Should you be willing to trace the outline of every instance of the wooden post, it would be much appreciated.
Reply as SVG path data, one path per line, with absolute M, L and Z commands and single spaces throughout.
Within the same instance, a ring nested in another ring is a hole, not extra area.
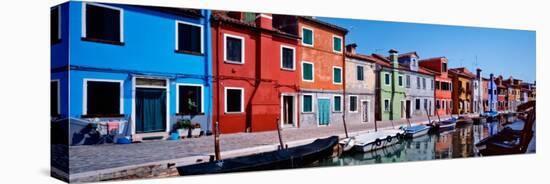
M 425 110 L 427 114 L 428 119 L 428 123 L 432 123 L 431 122 L 430 116 L 427 109 L 426 107 Z
M 377 130 L 377 121 L 376 119 L 374 123 L 375 127 L 375 133 Z M 392 123 L 393 125 L 393 122 Z
M 216 121 L 215 126 L 215 133 L 214 138 L 215 136 L 215 156 L 216 160 L 221 160 L 220 152 L 219 133 L 219 125 L 218 121 Z
M 437 111 L 437 109 L 435 112 L 437 116 L 439 122 L 441 122 L 440 116 L 439 115 Z
M 280 125 L 279 119 L 278 117 L 276 121 L 277 127 L 277 129 L 278 137 L 280 145 L 280 149 L 285 149 L 285 147 L 283 143 L 281 134 Z

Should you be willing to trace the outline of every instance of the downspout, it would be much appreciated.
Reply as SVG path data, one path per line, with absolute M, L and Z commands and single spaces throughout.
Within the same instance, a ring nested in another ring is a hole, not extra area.
M 203 10 L 204 12 L 204 19 L 203 19 L 205 27 L 206 26 L 204 40 L 205 38 L 204 45 L 204 49 L 205 59 L 206 61 L 204 66 L 205 78 L 204 78 L 206 86 L 210 89 L 212 86 L 212 78 L 209 76 L 212 76 L 212 45 L 211 47 L 212 42 L 211 38 L 210 19 L 210 14 L 211 14 L 210 10 Z M 210 126 L 211 122 L 211 116 L 212 102 L 210 101 L 208 109 L 211 109 L 208 111 L 210 111 L 207 116 L 207 123 L 206 134 L 207 134 L 212 131 L 211 130 Z M 212 90 L 205 90 L 208 95 L 204 95 L 211 99 L 212 94 Z
M 342 112 L 343 112 L 342 114 L 343 124 L 346 138 L 349 138 L 348 133 L 346 122 L 346 80 L 346 58 L 345 54 L 346 52 L 346 48 L 345 39 L 346 35 L 344 33 L 342 41 L 342 52 L 343 58 L 342 56 L 343 64 L 342 74 L 343 92 L 343 104 L 341 108 Z
M 215 139 L 215 156 L 216 160 L 220 160 L 221 159 L 219 142 L 219 131 L 220 111 L 220 84 L 220 80 L 219 69 L 220 71 L 219 65 L 220 61 L 219 60 L 220 56 L 216 54 L 216 78 L 217 84 L 216 82 L 217 88 L 216 93 L 217 97 L 216 102 L 217 103 L 216 110 Z M 216 35 L 216 53 L 219 53 L 219 43 L 221 32 L 220 33 L 220 28 L 222 23 L 221 21 L 217 21 L 216 30 L 217 30 Z

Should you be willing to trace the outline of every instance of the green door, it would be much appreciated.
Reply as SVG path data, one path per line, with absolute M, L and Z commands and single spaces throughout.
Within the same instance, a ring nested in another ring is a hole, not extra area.
M 330 100 L 328 99 L 318 99 L 318 111 L 319 125 L 329 125 L 330 119 Z

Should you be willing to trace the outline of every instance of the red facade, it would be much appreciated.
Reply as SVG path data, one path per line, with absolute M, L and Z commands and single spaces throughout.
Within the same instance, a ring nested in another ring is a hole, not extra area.
M 251 132 L 277 130 L 277 120 L 281 118 L 282 110 L 281 104 L 282 100 L 282 94 L 297 94 L 299 89 L 299 77 L 300 65 L 296 64 L 296 58 L 299 58 L 298 41 L 297 36 L 273 29 L 271 14 L 251 14 L 256 20 L 247 20 L 243 12 L 213 12 L 212 34 L 213 48 L 213 100 L 214 111 L 213 123 L 219 122 L 220 133 Z M 235 62 L 227 61 L 226 56 L 228 38 L 239 38 L 242 42 L 244 54 L 241 62 Z M 244 95 L 241 112 L 227 112 L 226 101 L 233 99 L 226 98 L 228 89 L 236 89 L 244 91 Z M 282 47 L 294 49 L 294 70 L 282 69 L 281 59 Z M 293 101 L 295 109 L 299 109 L 297 96 Z M 298 112 L 291 117 L 297 120 Z
M 435 92 L 434 96 L 435 96 L 436 115 L 444 116 L 452 114 L 452 80 L 448 76 L 448 60 L 444 57 L 435 57 L 437 58 L 432 58 L 421 60 L 419 61 L 419 65 L 428 69 L 434 71 L 435 77 Z

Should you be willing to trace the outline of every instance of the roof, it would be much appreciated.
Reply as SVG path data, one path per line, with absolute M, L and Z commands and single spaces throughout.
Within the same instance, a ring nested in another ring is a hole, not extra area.
M 166 7 L 147 6 L 135 5 L 131 5 L 134 6 L 142 8 L 149 9 L 162 12 L 180 16 L 184 16 L 195 17 L 199 18 L 204 17 L 199 9 L 180 8 Z
M 446 59 L 446 58 L 445 56 L 442 56 L 438 57 L 434 57 L 425 59 L 421 59 L 420 58 L 419 63 L 424 62 L 428 62 L 436 60 Z
M 467 68 L 463 67 L 459 68 L 453 68 L 448 70 L 450 73 L 458 75 L 466 78 L 470 78 L 471 79 L 476 77 L 476 75 L 475 75 L 468 70 Z
M 415 55 L 416 57 L 420 57 L 419 56 L 416 51 L 411 51 L 413 52 L 409 52 L 401 54 L 398 55 L 398 58 L 408 57 L 412 57 L 412 55 Z
M 343 33 L 343 34 L 347 34 L 348 32 L 348 30 L 342 27 L 323 21 L 317 19 L 312 17 L 304 16 L 298 16 L 300 19 L 312 22 L 326 27 L 334 29 Z
M 256 25 L 256 22 L 252 21 L 248 22 L 243 20 L 236 19 L 228 16 L 227 13 L 229 12 L 225 11 L 213 11 L 211 19 L 213 21 L 219 21 L 231 24 L 248 27 L 251 28 L 264 31 L 269 31 L 276 35 L 287 37 L 293 39 L 297 39 L 301 38 L 297 35 L 292 34 L 285 32 L 282 31 L 276 28 L 272 28 L 272 30 L 264 29 L 259 26 Z

